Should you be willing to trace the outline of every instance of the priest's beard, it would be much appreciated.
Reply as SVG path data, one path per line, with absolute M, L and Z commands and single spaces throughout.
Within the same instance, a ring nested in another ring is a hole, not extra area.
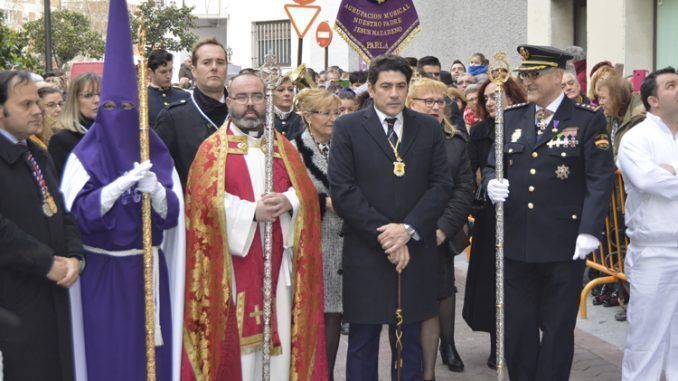
M 248 107 L 241 112 L 238 110 L 231 110 L 231 117 L 233 121 L 243 132 L 258 131 L 263 131 L 264 122 L 265 118 L 263 114 L 258 112 L 254 107 Z

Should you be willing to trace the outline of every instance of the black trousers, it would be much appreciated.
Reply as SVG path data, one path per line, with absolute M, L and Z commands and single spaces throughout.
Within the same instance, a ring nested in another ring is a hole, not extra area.
M 346 381 L 379 381 L 378 372 L 379 344 L 382 324 L 358 324 L 350 323 L 349 340 L 347 354 Z M 420 330 L 421 322 L 412 323 L 403 324 L 403 333 L 402 342 L 403 346 L 401 376 L 401 381 L 421 381 L 422 352 L 420 338 Z M 396 380 L 395 362 L 396 358 L 395 340 L 395 326 L 389 325 L 389 332 L 392 353 L 391 370 L 391 380 Z M 381 379 L 387 379 L 383 375 Z
M 574 331 L 579 304 L 579 298 L 582 287 L 585 262 L 581 260 L 573 261 L 545 263 L 528 263 L 507 259 L 505 261 L 505 356 L 508 370 L 511 381 L 568 381 L 574 352 Z

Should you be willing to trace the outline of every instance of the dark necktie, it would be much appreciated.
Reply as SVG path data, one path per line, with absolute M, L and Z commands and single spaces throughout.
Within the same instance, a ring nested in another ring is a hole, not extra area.
M 387 124 L 387 138 L 391 144 L 395 147 L 398 141 L 398 137 L 394 130 L 394 126 L 396 122 L 397 118 L 385 118 L 385 120 Z

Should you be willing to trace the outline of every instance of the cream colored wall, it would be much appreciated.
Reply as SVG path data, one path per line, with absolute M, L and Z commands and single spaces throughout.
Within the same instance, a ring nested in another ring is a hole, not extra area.
M 624 63 L 624 75 L 630 75 L 634 69 L 646 68 L 651 70 L 653 59 L 653 35 L 654 31 L 653 12 L 653 2 L 646 0 L 607 0 L 603 1 L 589 1 L 587 25 L 588 33 L 587 41 L 588 45 L 587 60 L 589 68 L 599 61 L 608 60 L 614 63 Z

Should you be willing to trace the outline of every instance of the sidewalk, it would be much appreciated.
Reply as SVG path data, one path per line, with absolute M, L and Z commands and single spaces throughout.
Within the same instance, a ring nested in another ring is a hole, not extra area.
M 578 319 L 575 335 L 575 348 L 574 361 L 570 378 L 571 381 L 618 381 L 621 377 L 621 365 L 627 322 L 616 322 L 614 315 L 620 307 L 607 308 L 592 305 L 589 297 L 588 306 L 588 320 Z M 471 331 L 461 317 L 463 305 L 463 295 L 466 276 L 467 263 L 465 255 L 456 256 L 455 264 L 458 292 L 457 299 L 455 336 L 457 348 L 465 364 L 465 370 L 461 373 L 452 373 L 442 363 L 439 356 L 436 367 L 436 380 L 443 381 L 472 380 L 477 381 L 496 381 L 496 372 L 485 365 L 489 352 L 489 334 Z M 390 380 L 389 362 L 391 357 L 385 328 L 382 332 L 380 348 L 380 380 Z M 346 352 L 348 341 L 347 336 L 342 336 L 335 368 L 335 381 L 345 381 Z

